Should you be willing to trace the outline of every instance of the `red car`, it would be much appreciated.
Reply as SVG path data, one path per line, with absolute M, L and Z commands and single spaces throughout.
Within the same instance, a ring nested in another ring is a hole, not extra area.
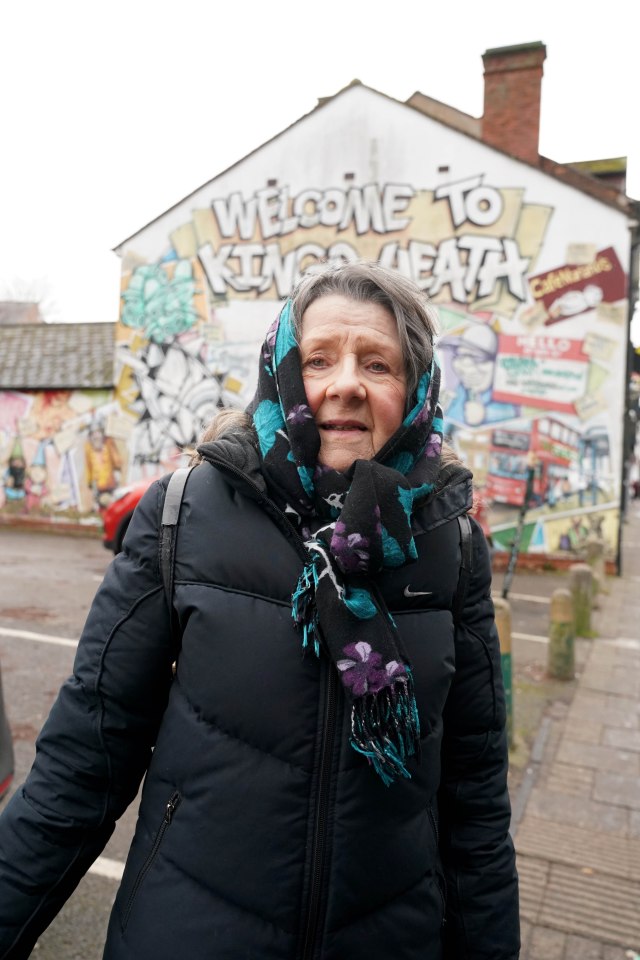
M 156 476 L 140 480 L 128 485 L 116 489 L 111 502 L 102 515 L 103 525 L 103 543 L 106 548 L 111 550 L 116 554 L 121 551 L 123 539 L 136 506 L 149 486 L 157 477 Z

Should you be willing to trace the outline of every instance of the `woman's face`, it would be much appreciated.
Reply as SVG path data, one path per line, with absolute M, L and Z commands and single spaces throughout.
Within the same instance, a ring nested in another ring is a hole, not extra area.
M 355 301 L 341 295 L 331 294 L 315 300 L 304 312 L 299 346 L 306 396 L 320 433 L 321 443 L 319 463 L 340 471 L 346 471 L 356 459 L 371 459 L 399 428 L 404 417 L 406 397 L 406 379 L 404 363 L 396 322 L 391 312 L 381 305 Z

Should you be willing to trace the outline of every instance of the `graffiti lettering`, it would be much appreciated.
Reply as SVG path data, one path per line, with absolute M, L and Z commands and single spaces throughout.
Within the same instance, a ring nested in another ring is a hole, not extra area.
M 482 176 L 477 176 L 455 183 L 443 185 L 436 190 L 434 195 L 436 200 L 448 199 L 453 224 L 457 228 L 467 221 L 477 226 L 487 226 L 496 222 L 502 214 L 503 208 L 503 198 L 497 189 L 482 185 Z
M 499 280 L 506 280 L 509 292 L 521 301 L 525 300 L 525 276 L 529 260 L 521 257 L 515 240 L 465 235 L 445 240 L 437 248 L 432 244 L 412 240 L 405 248 L 396 242 L 385 244 L 377 257 L 383 265 L 397 269 L 435 297 L 446 287 L 450 288 L 451 300 L 466 304 L 471 293 L 480 298 L 490 295 Z M 334 263 L 358 259 L 359 253 L 350 243 L 338 242 L 327 248 L 315 243 L 303 244 L 296 249 L 283 254 L 278 243 L 225 244 L 215 252 L 209 243 L 200 249 L 199 258 L 214 295 L 224 296 L 228 288 L 240 293 L 265 293 L 274 285 L 279 297 L 286 297 L 303 272 L 311 272 L 322 262 Z M 234 270 L 231 261 L 237 264 Z
M 254 238 L 258 225 L 263 239 L 286 235 L 301 227 L 307 229 L 322 226 L 345 230 L 353 225 L 358 235 L 374 232 L 380 234 L 405 228 L 410 222 L 409 218 L 401 216 L 416 192 L 408 185 L 386 184 L 382 189 L 376 184 L 369 184 L 362 187 L 354 186 L 347 190 L 331 188 L 322 191 L 307 189 L 291 199 L 288 188 L 264 188 L 245 201 L 239 191 L 211 202 L 221 236 L 226 239 L 237 237 L 244 241 Z
M 320 261 L 338 262 L 358 260 L 358 252 L 349 244 L 341 242 L 326 248 L 314 243 L 307 243 L 283 255 L 278 244 L 244 244 L 224 245 L 215 253 L 209 243 L 199 250 L 199 258 L 213 292 L 217 295 L 225 295 L 228 286 L 236 292 L 249 292 L 264 293 L 274 285 L 279 298 L 287 296 L 298 278 L 305 272 L 311 271 Z M 236 260 L 240 268 L 234 272 L 228 264 L 228 260 Z
M 379 259 L 384 266 L 394 267 L 411 278 L 434 297 L 449 285 L 452 301 L 466 303 L 473 291 L 477 297 L 489 296 L 498 280 L 505 279 L 510 293 L 522 302 L 526 299 L 525 280 L 529 259 L 521 257 L 516 241 L 481 236 L 464 235 L 444 240 L 437 249 L 432 245 L 411 240 L 405 250 L 396 243 L 386 244 L 381 250 Z
M 608 257 L 602 256 L 591 263 L 574 267 L 566 267 L 549 273 L 544 277 L 531 279 L 531 291 L 535 299 L 539 299 L 548 294 L 602 273 L 612 271 L 614 266 Z
M 537 367 L 537 362 L 534 358 L 520 357 L 505 357 L 502 361 L 502 368 L 509 373 L 515 372 L 524 374 L 533 372 Z
M 556 375 L 561 378 L 570 379 L 576 380 L 582 382 L 584 378 L 582 372 L 578 371 L 566 370 L 561 370 L 563 371 L 558 371 Z
M 318 269 L 320 262 L 351 261 L 359 256 L 355 237 L 378 235 L 405 230 L 412 222 L 410 203 L 417 194 L 409 185 L 371 183 L 361 187 L 306 189 L 292 196 L 288 187 L 260 189 L 246 201 L 240 192 L 211 201 L 221 241 L 216 248 L 214 239 L 204 243 L 197 252 L 214 296 L 225 296 L 229 291 L 260 296 L 274 290 L 279 298 L 287 296 L 302 273 Z M 501 280 L 510 294 L 522 303 L 526 300 L 526 275 L 530 261 L 521 255 L 516 239 L 471 231 L 443 239 L 437 244 L 413 237 L 387 242 L 377 252 L 377 259 L 414 280 L 434 297 L 449 297 L 454 302 L 463 303 L 492 296 Z M 504 200 L 499 190 L 482 184 L 483 176 L 477 176 L 439 187 L 433 195 L 436 201 L 446 201 L 454 230 L 466 222 L 475 228 L 494 224 L 503 214 Z M 325 227 L 339 233 L 351 230 L 343 242 L 306 242 L 289 249 L 281 247 L 279 239 L 301 228 L 307 230 Z
M 518 336 L 516 341 L 518 348 L 525 352 L 529 352 L 547 356 L 560 356 L 571 352 L 575 344 L 570 340 L 565 338 L 555 339 L 551 337 L 529 336 Z
M 223 237 L 230 237 L 238 233 L 242 239 L 247 240 L 252 237 L 255 227 L 257 201 L 255 197 L 244 202 L 240 193 L 231 193 L 227 198 L 212 200 L 212 208 L 218 222 L 220 232 Z

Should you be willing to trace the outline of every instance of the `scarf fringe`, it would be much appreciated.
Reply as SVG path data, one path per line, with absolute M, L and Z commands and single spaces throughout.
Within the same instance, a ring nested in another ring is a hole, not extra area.
M 315 554 L 312 558 L 304 567 L 292 596 L 292 617 L 294 621 L 302 630 L 302 646 L 305 651 L 312 644 L 315 656 L 320 657 L 321 634 L 317 607 L 315 601 L 315 593 L 318 581 L 318 572 L 317 567 L 320 555 Z
M 410 756 L 420 757 L 420 727 L 411 674 L 408 670 L 406 675 L 391 686 L 356 700 L 352 707 L 352 736 L 350 742 L 353 749 L 365 756 L 387 787 L 400 776 L 410 779 L 411 775 L 404 764 Z
M 365 757 L 387 787 L 400 777 L 411 780 L 411 775 L 406 766 L 407 759 L 413 756 L 420 757 L 420 726 L 411 671 L 406 666 L 406 673 L 395 680 L 393 684 L 354 700 L 352 706 L 350 743 L 353 749 Z M 316 602 L 316 590 L 325 561 L 319 553 L 315 553 L 303 569 L 292 596 L 292 618 L 302 632 L 302 646 L 304 651 L 311 647 L 319 658 L 323 640 Z

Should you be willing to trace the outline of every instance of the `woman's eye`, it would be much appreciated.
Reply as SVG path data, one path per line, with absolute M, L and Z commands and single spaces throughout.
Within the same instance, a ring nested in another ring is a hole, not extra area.
M 378 361 L 374 361 L 369 364 L 369 368 L 372 372 L 377 373 L 386 373 L 388 370 L 388 366 L 384 362 Z
M 306 361 L 306 366 L 310 367 L 313 369 L 322 369 L 326 364 L 325 358 L 321 357 L 313 357 Z

